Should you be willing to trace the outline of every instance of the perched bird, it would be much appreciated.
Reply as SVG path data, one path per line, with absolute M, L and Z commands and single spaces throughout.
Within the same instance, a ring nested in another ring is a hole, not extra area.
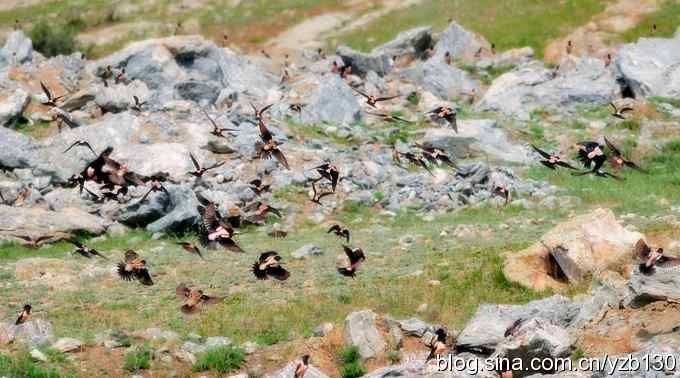
M 56 123 L 58 129 L 61 133 L 63 123 L 65 124 L 70 128 L 77 128 L 79 125 L 77 121 L 71 116 L 71 114 L 58 107 L 53 107 L 51 110 L 51 120 Z
M 161 192 L 169 196 L 170 194 L 167 189 L 163 186 L 161 182 L 153 180 L 150 184 L 150 188 L 140 201 L 140 203 L 141 203 L 145 202 L 150 194 L 154 192 Z
M 626 107 L 626 106 L 619 108 L 612 102 L 608 103 L 613 109 L 613 113 L 611 113 L 611 117 L 612 116 L 619 119 L 625 120 L 626 118 L 624 114 L 624 113 L 629 112 L 635 110 L 631 107 Z
M 204 259 L 201 252 L 199 248 L 193 244 L 188 242 L 177 242 L 174 244 L 181 246 L 182 249 L 190 253 L 198 256 L 202 259 Z
M 384 113 L 364 112 L 367 114 L 377 117 L 381 118 L 384 121 L 390 123 L 395 123 L 400 122 L 405 123 L 409 123 L 409 124 L 413 123 L 412 121 L 405 119 L 401 117 Z
M 426 357 L 426 362 L 431 360 L 438 356 L 442 356 L 446 353 L 447 347 L 446 343 L 447 333 L 445 329 L 440 328 L 435 332 L 436 338 L 432 342 L 430 346 L 430 352 L 427 358 Z
M 444 120 L 450 124 L 456 133 L 458 133 L 457 118 L 457 114 L 455 110 L 450 107 L 446 106 L 439 106 L 434 109 L 428 112 L 427 115 L 436 120 Z
M 338 271 L 341 275 L 354 278 L 357 271 L 359 267 L 366 259 L 364 252 L 361 248 L 355 248 L 353 249 L 343 244 L 343 249 L 345 253 L 349 260 L 349 266 L 345 267 L 338 268 Z
M 610 66 L 612 62 L 612 57 L 610 53 L 608 53 L 605 58 L 605 65 L 604 63 L 605 68 L 606 68 Z
M 193 165 L 195 169 L 194 171 L 188 172 L 188 174 L 198 178 L 202 177 L 207 171 L 217 168 L 225 164 L 225 162 L 220 162 L 212 165 L 208 167 L 202 167 L 198 162 L 196 158 L 190 153 L 189 155 Z
M 350 232 L 348 228 L 343 227 L 338 224 L 335 224 L 331 226 L 327 232 L 327 233 L 331 233 L 331 232 L 340 237 L 341 237 L 345 238 L 347 243 L 351 242 L 350 241 Z
M 351 87 L 353 90 L 365 98 L 366 98 L 366 104 L 374 108 L 377 108 L 377 103 L 380 102 L 387 101 L 400 97 L 399 95 L 383 97 L 378 97 L 370 95 L 367 94 L 353 87 Z
M 445 164 L 457 170 L 457 166 L 453 160 L 442 150 L 437 148 L 416 143 L 415 146 L 422 150 L 422 156 L 429 162 L 433 164 Z
M 560 158 L 559 156 L 548 153 L 532 144 L 531 147 L 544 158 L 539 162 L 549 168 L 555 170 L 557 166 L 566 168 L 574 170 L 578 169 L 574 167 Z
M 22 310 L 17 319 L 15 322 L 15 325 L 19 325 L 24 323 L 29 320 L 31 314 L 32 308 L 33 307 L 29 304 L 25 304 L 22 309 Z
M 336 166 L 329 163 L 325 163 L 314 168 L 321 177 L 317 181 L 322 179 L 326 179 L 331 182 L 333 192 L 335 192 L 336 188 L 339 178 L 339 172 Z
M 596 142 L 591 141 L 578 142 L 575 146 L 578 150 L 577 159 L 582 163 L 585 168 L 591 168 L 593 165 L 593 171 L 598 171 L 603 165 L 607 159 L 604 152 L 604 146 Z
M 224 297 L 213 297 L 204 294 L 202 290 L 191 290 L 183 284 L 180 284 L 176 289 L 176 294 L 179 298 L 184 300 L 184 304 L 180 308 L 181 311 L 186 314 L 194 314 L 199 313 L 203 306 L 217 304 L 223 301 Z
M 311 201 L 311 202 L 315 203 L 319 205 L 323 205 L 321 202 L 321 198 L 334 194 L 334 192 L 332 191 L 318 191 L 316 187 L 316 182 L 312 182 L 313 195 Z
M 255 118 L 259 122 L 262 120 L 264 115 L 274 104 L 270 104 L 263 107 L 264 108 L 259 109 L 251 102 L 250 104 L 253 110 Z
M 495 43 L 491 43 L 491 51 L 492 55 L 496 55 L 496 47 Z
M 114 81 L 115 84 L 119 84 L 125 81 L 125 69 L 121 69 L 115 76 Z
M 447 65 L 451 65 L 452 63 L 452 59 L 451 55 L 449 51 L 447 51 L 444 56 L 444 63 Z
M 657 30 L 657 25 L 655 22 L 652 26 L 652 35 L 656 34 Z
M 105 87 L 108 87 L 108 80 L 112 78 L 113 76 L 113 70 L 111 65 L 107 65 L 104 70 L 104 71 L 100 76 L 103 82 Z
M 205 109 L 201 109 L 206 117 L 210 122 L 213 128 L 213 130 L 209 133 L 217 137 L 225 138 L 227 137 L 223 134 L 226 132 L 235 132 L 239 130 L 227 128 L 220 128 L 217 124 L 209 115 Z
M 680 258 L 667 256 L 664 253 L 663 248 L 659 248 L 654 251 L 641 239 L 635 244 L 635 253 L 642 262 L 639 266 L 640 272 L 648 275 L 654 273 L 655 267 L 664 268 L 672 268 L 680 266 Z
M 118 274 L 124 281 L 131 281 L 134 279 L 138 280 L 142 284 L 148 286 L 154 285 L 152 279 L 146 266 L 146 261 L 140 258 L 136 252 L 132 250 L 125 251 L 125 261 L 119 263 L 117 267 Z
M 294 378 L 304 378 L 305 374 L 307 371 L 309 366 L 309 362 L 310 356 L 308 355 L 303 355 L 297 363 L 295 369 L 294 374 Z
M 573 44 L 571 40 L 570 39 L 567 43 L 566 48 L 566 53 L 569 55 L 571 55 L 573 51 Z
M 609 162 L 612 167 L 616 170 L 620 170 L 625 166 L 639 171 L 647 174 L 647 171 L 643 169 L 633 162 L 626 159 L 618 148 L 605 137 L 604 139 L 610 154 L 609 158 Z
M 264 184 L 262 180 L 260 179 L 255 179 L 251 181 L 250 180 L 249 185 L 250 189 L 257 195 L 261 195 L 262 193 L 267 192 L 271 189 L 271 184 Z
M 136 95 L 133 95 L 134 103 L 130 108 L 135 111 L 140 112 L 142 111 L 142 107 L 146 105 L 147 103 L 146 101 L 142 102 Z
M 520 318 L 519 318 L 513 322 L 506 330 L 503 337 L 516 336 L 524 320 Z
M 202 218 L 201 229 L 200 227 L 201 241 L 202 245 L 211 245 L 212 242 L 217 243 L 224 248 L 233 252 L 244 252 L 235 242 L 233 239 L 235 233 L 232 227 L 223 221 L 216 204 L 200 197 L 206 205 L 199 205 L 197 209 Z
M 500 183 L 495 183 L 492 189 L 492 193 L 497 196 L 498 196 L 504 199 L 505 206 L 509 203 L 510 199 L 510 191 L 507 187 L 507 185 Z
M 266 280 L 270 278 L 274 278 L 281 281 L 289 279 L 290 273 L 280 265 L 281 257 L 276 251 L 268 251 L 261 254 L 258 260 L 253 265 L 251 270 L 257 279 L 262 280 Z
M 284 154 L 279 148 L 279 144 L 275 142 L 271 133 L 261 119 L 259 122 L 260 135 L 262 142 L 255 142 L 255 149 L 257 152 L 257 157 L 260 158 L 269 159 L 273 157 L 284 167 L 289 170 L 290 167 Z
M 98 156 L 91 146 L 87 141 L 83 140 L 77 140 L 62 153 L 66 153 L 76 146 L 79 147 L 86 147 L 92 152 L 94 156 Z
M 45 100 L 44 104 L 51 107 L 58 107 L 58 106 L 57 102 L 65 96 L 61 95 L 63 96 L 54 97 L 52 93 L 45 83 L 41 81 L 40 80 L 40 84 L 43 91 L 46 97 L 46 102 Z
M 103 255 L 98 251 L 83 244 L 78 241 L 74 240 L 68 240 L 69 243 L 73 244 L 76 248 L 73 252 L 81 255 L 85 257 L 90 258 L 93 256 L 103 257 L 101 258 L 107 259 L 107 257 Z
M 294 104 L 290 104 L 288 109 L 292 111 L 297 113 L 301 113 L 306 104 L 298 103 L 292 103 Z

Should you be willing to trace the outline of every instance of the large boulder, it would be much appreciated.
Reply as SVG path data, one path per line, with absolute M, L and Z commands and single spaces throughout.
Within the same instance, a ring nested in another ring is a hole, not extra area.
M 336 54 L 341 58 L 345 65 L 351 66 L 354 74 L 364 77 L 368 72 L 372 71 L 376 73 L 380 76 L 385 76 L 392 70 L 393 66 L 392 58 L 388 55 L 381 53 L 371 53 L 369 54 L 356 51 L 349 47 L 342 45 L 337 48 Z
M 347 344 L 357 346 L 360 354 L 362 358 L 375 358 L 384 352 L 387 346 L 385 341 L 378 329 L 376 325 L 376 320 L 377 316 L 372 310 L 364 310 L 350 313 L 346 318 L 344 330 L 345 334 L 345 340 Z
M 489 49 L 490 45 L 484 38 L 465 29 L 453 20 L 446 30 L 439 35 L 439 39 L 435 47 L 435 51 L 432 59 L 439 61 L 443 61 L 445 53 L 449 52 L 454 59 L 466 61 L 470 61 L 475 59 L 475 55 L 480 48 Z
M 59 167 L 51 164 L 48 159 L 44 159 L 40 153 L 39 147 L 32 138 L 10 129 L 4 127 L 0 127 L 0 158 L 0 165 L 5 169 L 31 169 L 35 176 L 50 175 L 58 176 Z
M 301 122 L 305 124 L 313 124 L 326 123 L 335 125 L 342 124 L 344 125 L 355 124 L 361 121 L 362 117 L 361 108 L 352 89 L 337 75 L 327 74 L 320 76 L 310 76 L 301 82 L 295 84 L 291 90 L 291 94 L 299 98 L 301 102 L 307 104 L 300 115 Z
M 642 306 L 650 302 L 657 301 L 680 301 L 680 275 L 678 275 L 678 268 L 665 268 L 655 267 L 652 274 L 645 274 L 640 272 L 639 267 L 634 270 L 626 287 L 627 293 L 625 300 L 625 304 L 635 307 Z
M 419 58 L 423 56 L 426 50 L 430 48 L 433 42 L 432 35 L 432 27 L 419 27 L 399 33 L 394 39 L 384 44 L 373 49 L 372 54 L 383 54 L 389 57 L 400 57 L 407 56 L 413 58 Z
M 669 39 L 661 38 L 641 38 L 636 43 L 626 44 L 619 51 L 614 62 L 617 72 L 621 79 L 633 93 L 636 96 L 647 96 L 680 97 L 680 33 L 676 33 L 674 37 Z
M 6 97 L 2 96 L 0 98 L 0 126 L 8 126 L 18 121 L 27 105 L 30 101 L 30 97 L 28 93 L 22 89 L 16 89 L 13 93 Z
M 467 350 L 476 352 L 489 353 L 493 352 L 498 344 L 504 340 L 504 333 L 516 320 L 537 317 L 545 319 L 555 325 L 564 328 L 568 328 L 578 313 L 578 306 L 570 300 L 558 295 L 544 299 L 530 302 L 523 305 L 507 305 L 485 304 L 480 305 L 476 313 L 458 336 L 456 343 L 459 350 Z
M 474 92 L 479 92 L 479 84 L 473 79 L 466 72 L 451 65 L 447 65 L 443 61 L 431 59 L 403 72 L 402 76 L 435 95 L 442 100 L 447 100 L 469 95 Z
M 577 106 L 597 104 L 606 104 L 619 96 L 621 90 L 612 71 L 604 65 L 603 61 L 595 58 L 585 57 L 580 58 L 568 57 L 561 62 L 559 70 L 556 75 L 554 70 L 546 68 L 541 62 L 532 62 L 500 76 L 492 84 L 477 105 L 478 109 L 495 111 L 527 121 L 533 111 L 546 109 L 557 111 L 573 109 Z
M 16 342 L 22 343 L 32 347 L 46 344 L 53 337 L 52 328 L 53 330 L 52 324 L 48 321 L 40 319 L 33 319 L 19 325 L 15 325 L 11 323 L 0 323 L 0 345 L 4 345 Z
M 126 111 L 131 106 L 135 104 L 134 96 L 136 96 L 143 102 L 148 98 L 150 94 L 146 84 L 139 80 L 135 80 L 128 84 L 121 84 L 109 83 L 108 87 L 103 85 L 99 86 L 94 101 L 99 107 L 105 111 L 115 113 Z M 75 100 L 71 100 L 70 106 L 75 107 L 79 104 Z M 81 101 L 89 97 L 86 95 L 81 97 Z
M 561 288 L 570 283 L 577 283 L 590 274 L 597 276 L 601 272 L 627 261 L 636 242 L 643 237 L 640 233 L 627 230 L 617 220 L 613 212 L 608 209 L 598 209 L 590 213 L 578 216 L 558 225 L 543 236 L 540 241 L 523 251 L 515 253 L 511 252 L 506 253 L 506 261 L 503 274 L 510 280 L 534 289 Z
M 7 64 L 17 64 L 19 65 L 31 62 L 33 58 L 33 47 L 31 39 L 26 36 L 22 31 L 18 30 L 13 32 L 8 36 L 4 46 L 0 51 L 0 67 Z

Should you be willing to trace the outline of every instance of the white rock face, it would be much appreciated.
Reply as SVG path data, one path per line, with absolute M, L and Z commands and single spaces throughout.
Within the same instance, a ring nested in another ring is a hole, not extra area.
M 345 339 L 347 344 L 358 346 L 361 358 L 372 358 L 377 356 L 386 350 L 386 343 L 382 336 L 378 330 L 375 323 L 377 316 L 373 311 L 369 310 L 355 311 L 348 315 L 345 321 Z

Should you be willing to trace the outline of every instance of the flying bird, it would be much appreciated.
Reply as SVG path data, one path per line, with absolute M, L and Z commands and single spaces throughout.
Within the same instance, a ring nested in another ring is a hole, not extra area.
M 345 253 L 349 260 L 349 266 L 345 267 L 338 268 L 338 271 L 341 275 L 354 278 L 357 271 L 359 267 L 366 259 L 364 252 L 361 248 L 355 248 L 353 249 L 343 244 L 343 249 Z
M 46 105 L 52 107 L 58 107 L 58 106 L 57 102 L 65 96 L 61 95 L 63 96 L 54 97 L 54 96 L 48 87 L 44 82 L 40 81 L 40 84 L 43 91 L 46 97 L 46 102 L 43 103 Z
M 336 166 L 329 163 L 325 163 L 314 168 L 321 177 L 317 181 L 322 179 L 326 179 L 330 181 L 332 185 L 333 192 L 335 192 L 336 188 L 339 178 L 339 172 Z
M 664 268 L 672 268 L 680 266 L 680 258 L 667 256 L 664 253 L 663 248 L 657 248 L 656 251 L 652 250 L 641 238 L 635 245 L 635 253 L 642 262 L 639 266 L 640 271 L 644 274 L 648 275 L 654 273 L 655 267 Z
M 213 130 L 209 133 L 217 137 L 225 138 L 227 137 L 223 134 L 226 132 L 234 132 L 239 131 L 235 129 L 225 128 L 223 128 L 219 127 L 213 118 L 209 115 L 205 109 L 202 109 L 202 110 L 204 114 L 211 124 L 213 128 Z
M 142 107 L 146 105 L 147 103 L 146 101 L 142 102 L 136 95 L 133 95 L 134 103 L 135 104 L 131 105 L 131 109 L 137 111 L 137 112 L 141 112 L 142 111 Z
M 198 256 L 202 259 L 204 259 L 200 249 L 196 246 L 193 244 L 189 242 L 176 242 L 175 244 L 180 246 L 181 248 L 187 252 Z
M 103 255 L 98 251 L 83 244 L 78 241 L 74 240 L 68 240 L 69 243 L 73 244 L 76 248 L 73 252 L 81 255 L 87 258 L 92 258 L 90 257 L 97 256 L 106 259 L 107 259 L 107 257 Z
M 496 184 L 493 186 L 492 193 L 495 195 L 500 197 L 504 199 L 504 204 L 506 205 L 509 203 L 510 199 L 510 192 L 506 184 Z
M 397 116 L 389 114 L 384 113 L 380 113 L 370 112 L 366 111 L 365 113 L 379 118 L 383 120 L 384 122 L 393 123 L 397 123 L 399 122 L 411 124 L 413 122 L 404 118 Z
M 92 152 L 94 156 L 98 156 L 91 146 L 87 141 L 83 140 L 77 140 L 62 153 L 66 153 L 76 146 L 79 147 L 86 147 Z
M 332 191 L 318 191 L 316 187 L 316 182 L 312 182 L 313 195 L 311 201 L 311 202 L 315 203 L 319 205 L 323 205 L 320 200 L 324 197 L 334 194 L 334 192 Z
M 350 241 L 350 232 L 348 228 L 343 227 L 338 224 L 335 224 L 331 226 L 327 232 L 328 233 L 333 233 L 338 236 L 341 237 L 345 238 L 347 243 L 351 242 Z
M 403 157 L 412 164 L 424 168 L 430 175 L 434 175 L 428 165 L 428 161 L 424 156 L 415 154 L 411 152 L 400 152 L 394 148 L 393 151 L 393 158 L 399 165 L 401 162 L 401 157 Z
M 17 319 L 15 322 L 15 325 L 19 325 L 24 323 L 28 321 L 31 315 L 32 307 L 30 304 L 25 304 L 22 309 L 22 310 Z
M 280 265 L 281 257 L 276 251 L 269 251 L 261 254 L 258 260 L 253 265 L 251 270 L 256 278 L 260 280 L 265 280 L 272 278 L 282 281 L 288 280 L 290 273 Z
M 125 252 L 125 261 L 118 264 L 117 267 L 118 274 L 120 278 L 126 281 L 131 281 L 134 279 L 138 280 L 142 284 L 148 286 L 154 285 L 152 279 L 146 266 L 146 261 L 140 258 L 140 257 L 134 250 L 129 250 Z
M 154 192 L 161 192 L 169 196 L 170 194 L 167 189 L 163 186 L 161 182 L 155 180 L 150 183 L 150 188 L 140 201 L 140 203 L 141 203 L 145 202 L 150 194 Z
M 433 359 L 437 356 L 442 356 L 446 353 L 447 347 L 446 342 L 447 334 L 446 329 L 440 328 L 435 332 L 436 338 L 432 342 L 430 346 L 430 352 L 425 361 L 429 361 Z
M 625 113 L 630 112 L 634 110 L 632 107 L 628 107 L 626 106 L 619 108 L 612 102 L 608 103 L 613 109 L 613 113 L 610 115 L 616 118 L 624 120 L 626 119 L 625 114 Z
M 211 245 L 211 243 L 217 243 L 224 248 L 233 252 L 244 252 L 235 242 L 233 239 L 235 233 L 233 229 L 229 224 L 224 222 L 219 212 L 215 203 L 205 200 L 207 202 L 205 206 L 199 205 L 197 209 L 202 218 L 201 229 L 200 227 L 201 239 L 201 243 L 204 245 Z
M 250 103 L 252 110 L 253 108 L 254 115 L 257 121 L 259 122 L 263 120 L 263 118 L 264 114 L 275 104 L 270 104 L 263 107 L 264 108 L 258 109 L 252 102 Z
M 555 170 L 558 166 L 574 170 L 578 170 L 558 156 L 547 152 L 539 148 L 532 144 L 531 147 L 544 158 L 539 162 L 549 168 Z
M 612 143 L 605 137 L 604 139 L 608 149 L 610 153 L 609 162 L 612 167 L 616 170 L 620 170 L 625 166 L 639 171 L 647 174 L 647 171 L 643 169 L 633 162 L 626 159 L 625 158 L 620 150 Z
M 450 107 L 446 106 L 438 106 L 432 110 L 427 113 L 430 117 L 436 120 L 444 120 L 450 124 L 456 133 L 458 133 L 457 118 L 457 114 L 455 110 Z
M 580 142 L 575 145 L 578 150 L 577 159 L 582 163 L 585 168 L 591 168 L 593 165 L 593 171 L 598 171 L 603 165 L 607 159 L 604 152 L 604 146 L 596 142 L 590 141 L 583 141 L 585 142 Z
M 260 131 L 260 135 L 262 142 L 255 142 L 255 148 L 258 158 L 270 159 L 273 157 L 289 171 L 290 167 L 284 154 L 279 148 L 279 144 L 275 142 L 271 133 L 261 119 L 258 124 Z
M 190 153 L 189 155 L 195 170 L 187 173 L 198 178 L 202 177 L 207 171 L 217 168 L 225 164 L 225 162 L 220 162 L 212 165 L 208 167 L 202 167 L 198 162 L 196 158 Z
M 422 150 L 422 155 L 426 160 L 432 164 L 445 164 L 452 168 L 457 169 L 457 165 L 455 163 L 448 155 L 448 154 L 441 149 L 416 143 L 415 146 Z
M 377 108 L 377 103 L 380 102 L 387 101 L 400 97 L 399 95 L 382 97 L 378 97 L 370 95 L 367 94 L 353 87 L 351 87 L 353 90 L 362 96 L 366 99 L 366 104 L 374 108 Z
M 194 314 L 199 313 L 203 306 L 217 304 L 223 301 L 225 297 L 214 297 L 206 295 L 202 290 L 193 290 L 181 283 L 176 289 L 176 294 L 180 299 L 184 300 L 184 304 L 180 308 L 181 312 L 188 314 Z
M 262 193 L 267 192 L 271 189 L 271 184 L 264 184 L 262 180 L 260 179 L 255 179 L 251 181 L 250 180 L 249 185 L 250 189 L 257 195 L 261 195 Z
M 519 318 L 513 322 L 506 330 L 503 337 L 516 336 L 524 320 L 520 318 Z

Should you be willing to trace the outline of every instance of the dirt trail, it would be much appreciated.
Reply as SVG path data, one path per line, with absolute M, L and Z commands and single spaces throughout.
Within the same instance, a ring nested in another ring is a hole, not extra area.
M 641 22 L 644 16 L 657 10 L 659 4 L 659 0 L 618 0 L 610 5 L 601 13 L 593 17 L 589 23 L 578 28 L 568 35 L 551 43 L 546 47 L 544 55 L 547 62 L 557 63 L 566 52 L 567 41 L 571 40 L 574 46 L 573 54 L 580 55 L 584 53 L 591 55 L 604 56 L 613 50 L 612 46 L 607 42 L 613 40 L 616 35 L 633 28 Z

